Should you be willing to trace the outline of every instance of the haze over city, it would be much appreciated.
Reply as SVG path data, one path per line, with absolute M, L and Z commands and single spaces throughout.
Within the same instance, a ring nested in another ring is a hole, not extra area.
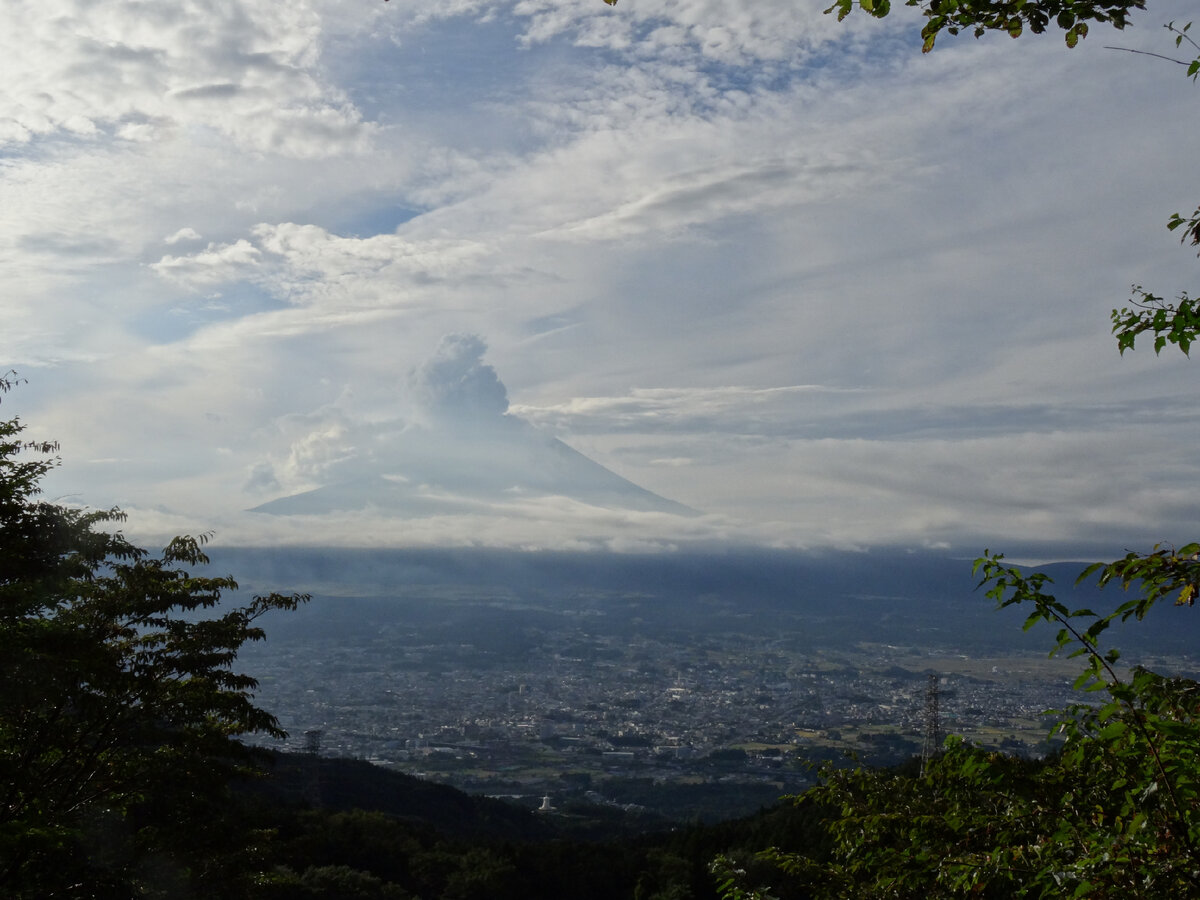
M 1104 45 L 1169 54 L 1174 46 L 1161 25 L 1192 6 L 1164 1 L 1122 33 L 1091 37 L 1067 51 L 1060 35 L 940 39 L 932 54 L 919 53 L 919 19 L 900 9 L 884 22 L 821 15 L 829 0 L 552 2 L 292 0 L 286 3 L 15 2 L 0 40 L 6 88 L 0 99 L 0 251 L 7 267 L 2 358 L 29 382 L 4 402 L 40 438 L 59 440 L 64 464 L 47 482 L 51 499 L 129 512 L 128 532 L 139 541 L 212 530 L 218 543 L 653 551 L 718 545 L 858 549 L 886 546 L 976 556 L 985 546 L 1043 558 L 1081 558 L 1185 538 L 1195 507 L 1172 486 L 1197 481 L 1195 383 L 1182 354 L 1117 353 L 1108 316 L 1136 283 L 1167 297 L 1186 287 L 1195 259 L 1164 226 L 1171 212 L 1191 212 L 1195 155 L 1189 129 L 1195 86 L 1169 63 Z

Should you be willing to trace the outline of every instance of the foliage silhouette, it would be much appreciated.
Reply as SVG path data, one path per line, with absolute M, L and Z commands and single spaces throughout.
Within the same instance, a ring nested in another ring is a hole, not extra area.
M 1064 31 L 1064 39 L 1069 47 L 1074 47 L 1089 31 L 1088 22 L 1105 23 L 1122 30 L 1128 23 L 1131 10 L 1145 10 L 1146 0 L 905 0 L 904 6 L 920 8 L 926 20 L 922 33 L 924 53 L 931 50 L 938 35 L 944 31 L 952 36 L 969 29 L 977 38 L 989 31 L 1001 31 L 1015 38 L 1021 36 L 1027 27 L 1032 33 L 1041 33 L 1053 25 Z M 836 12 L 839 20 L 844 19 L 856 6 L 864 12 L 877 18 L 884 18 L 891 12 L 892 0 L 835 0 L 825 13 Z
M 254 769 L 254 754 L 237 739 L 250 732 L 283 735 L 274 717 L 253 704 L 254 680 L 230 669 L 241 644 L 264 637 L 256 622 L 268 610 L 295 608 L 306 596 L 255 596 L 248 605 L 216 610 L 224 592 L 237 588 L 231 577 L 194 576 L 189 569 L 206 565 L 205 537 L 175 537 L 157 558 L 106 527 L 123 521 L 121 512 L 73 509 L 38 499 L 41 480 L 58 463 L 55 444 L 23 440 L 24 425 L 15 417 L 0 425 L 0 894 L 17 897 L 168 896 L 187 893 L 237 896 L 257 851 L 255 836 L 237 833 L 221 816 L 221 799 L 229 776 Z M 0 394 L 17 382 L 11 373 L 0 378 Z
M 797 891 L 813 897 L 1197 896 L 1200 887 L 1200 684 L 1185 678 L 1167 678 L 1137 666 L 1126 675 L 1118 669 L 1119 651 L 1102 649 L 1100 639 L 1113 622 L 1143 618 L 1160 599 L 1193 606 L 1200 590 L 1200 543 L 1164 546 L 1085 568 L 1076 583 L 1095 579 L 1101 587 L 1116 584 L 1133 595 L 1107 614 L 1069 608 L 1047 592 L 1050 578 L 1004 565 L 1002 555 L 985 554 L 974 566 L 998 607 L 1031 606 L 1024 628 L 1047 622 L 1057 630 L 1052 654 L 1065 651 L 1085 664 L 1074 686 L 1095 698 L 1057 712 L 1058 753 L 1043 762 L 1029 762 L 979 748 L 952 737 L 923 774 L 825 768 L 820 784 L 797 800 L 829 809 L 825 824 L 832 846 L 824 855 L 768 848 L 747 859 L 719 855 L 711 869 L 729 900 L 764 900 Z M 1035 32 L 1046 29 L 1053 14 L 1070 47 L 1087 34 L 1087 19 L 1123 28 L 1130 10 L 1144 8 L 1144 2 L 1097 3 L 1066 0 L 908 0 L 926 13 L 923 51 L 931 50 L 940 31 L 1002 29 L 1017 38 L 1026 24 Z M 1186 354 L 1200 331 L 1200 312 L 1185 292 L 1171 304 L 1135 286 L 1132 306 L 1111 313 L 1119 352 L 1134 348 L 1138 335 L 1153 334 L 1155 353 L 1172 343 Z M 1184 241 L 1200 246 L 1200 208 L 1189 218 L 1173 214 L 1167 228 L 1183 229 Z M 1167 23 L 1177 46 L 1200 50 L 1185 26 Z M 858 0 L 859 8 L 880 18 L 891 11 L 885 0 Z M 844 18 L 856 4 L 853 0 L 839 0 L 829 9 Z M 1200 72 L 1200 56 L 1180 61 L 1194 80 Z

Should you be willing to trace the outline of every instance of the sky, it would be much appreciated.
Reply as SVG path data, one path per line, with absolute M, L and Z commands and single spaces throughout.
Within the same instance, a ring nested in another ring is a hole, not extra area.
M 1109 47 L 1177 53 L 1163 23 L 1188 18 L 1188 0 L 1156 0 L 1121 34 L 1098 27 L 1073 51 L 1058 36 L 943 36 L 932 53 L 920 54 L 920 16 L 902 7 L 884 22 L 822 15 L 829 0 L 423 0 L 177 0 L 6 0 L 0 21 L 0 255 L 8 278 L 0 298 L 0 363 L 28 381 L 2 401 L 37 437 L 59 441 L 63 464 L 45 483 L 50 500 L 128 512 L 127 534 L 151 542 L 179 532 L 211 532 L 219 543 L 651 550 L 740 545 L 806 549 L 932 548 L 971 557 L 987 547 L 1045 556 L 1113 553 L 1194 538 L 1194 486 L 1200 478 L 1195 371 L 1179 352 L 1117 354 L 1108 316 L 1138 284 L 1167 297 L 1187 288 L 1198 261 L 1164 226 L 1195 207 L 1194 85 L 1178 65 Z M 487 436 L 513 420 L 688 510 L 685 514 L 584 502 L 570 488 L 480 496 L 453 479 L 498 465 Z M 445 472 L 411 489 L 454 499 L 420 513 L 382 503 L 316 515 L 271 515 L 247 510 L 363 472 L 403 482 L 412 443 L 445 448 Z

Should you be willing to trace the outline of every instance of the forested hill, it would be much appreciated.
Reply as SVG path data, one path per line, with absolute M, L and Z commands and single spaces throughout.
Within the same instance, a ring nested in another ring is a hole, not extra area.
M 257 896 L 351 900 L 446 897 L 458 900 L 560 900 L 565 896 L 585 900 L 683 897 L 713 900 L 719 895 L 709 865 L 719 854 L 771 845 L 818 850 L 822 842 L 818 812 L 785 801 L 748 818 L 715 825 L 669 826 L 598 807 L 539 814 L 499 800 L 471 796 L 353 760 L 319 759 L 302 755 L 277 755 L 265 778 L 244 784 L 231 811 L 270 836 L 259 849 L 272 878 Z
M 478 839 L 543 840 L 562 836 L 563 830 L 551 819 L 502 800 L 470 795 L 447 786 L 389 770 L 361 760 L 322 757 L 306 754 L 270 753 L 266 776 L 244 782 L 243 790 L 270 803 L 295 808 L 317 807 L 334 813 L 358 809 L 383 813 L 402 823 L 458 839 Z

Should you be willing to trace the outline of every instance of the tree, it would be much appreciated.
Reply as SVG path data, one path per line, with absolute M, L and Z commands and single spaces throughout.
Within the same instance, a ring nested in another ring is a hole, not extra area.
M 955 35 L 967 29 L 979 38 L 990 31 L 1001 31 L 1016 39 L 1026 32 L 1042 33 L 1052 26 L 1063 30 L 1066 44 L 1074 48 L 1089 32 L 1089 23 L 1103 23 L 1120 30 L 1129 24 L 1131 11 L 1146 9 L 1146 0 L 904 0 L 904 6 L 920 8 L 926 20 L 921 32 L 923 53 L 932 50 L 940 33 Z M 1174 303 L 1134 285 L 1130 306 L 1112 310 L 1113 331 L 1121 353 L 1134 347 L 1138 336 L 1147 332 L 1153 333 L 1156 355 L 1170 342 L 1187 354 L 1200 332 L 1200 310 L 1186 292 L 1180 292 Z M 840 22 L 856 9 L 881 20 L 892 12 L 893 0 L 835 0 L 824 13 L 835 13 Z M 1182 241 L 1200 247 L 1200 206 L 1188 217 L 1174 212 L 1167 223 L 1170 230 L 1183 229 Z M 1177 49 L 1186 42 L 1193 51 L 1200 51 L 1200 45 L 1188 35 L 1191 23 L 1178 27 L 1172 21 L 1165 26 L 1174 36 Z M 1186 66 L 1188 78 L 1200 79 L 1200 54 L 1189 60 L 1150 54 Z M 603 0 L 613 6 L 617 0 Z
M 230 775 L 254 770 L 255 754 L 237 739 L 255 731 L 283 737 L 277 719 L 253 704 L 254 679 L 230 669 L 241 644 L 264 637 L 256 621 L 269 610 L 293 608 L 307 596 L 269 594 L 237 608 L 218 607 L 223 593 L 238 587 L 232 578 L 192 575 L 186 568 L 207 565 L 203 538 L 177 537 L 156 557 L 103 527 L 123 521 L 121 512 L 72 509 L 38 499 L 41 479 L 58 463 L 55 444 L 22 440 L 23 424 L 15 417 L 0 424 L 0 895 L 20 897 L 99 897 L 108 896 L 235 895 L 239 858 L 252 849 L 220 820 L 221 801 Z M 12 389 L 15 378 L 0 375 L 0 394 Z
M 942 31 L 954 36 L 967 28 L 977 37 L 997 29 L 1015 38 L 1021 36 L 1027 26 L 1033 33 L 1042 33 L 1052 24 L 1064 31 L 1066 44 L 1073 48 L 1089 31 L 1088 22 L 1109 24 L 1119 30 L 1128 25 L 1131 10 L 1145 10 L 1147 0 L 905 0 L 905 6 L 920 7 L 926 20 L 922 30 L 923 52 L 930 52 Z M 1121 353 L 1134 348 L 1139 334 L 1153 333 L 1156 355 L 1170 342 L 1187 355 L 1191 345 L 1200 335 L 1200 310 L 1186 292 L 1180 292 L 1174 303 L 1134 285 L 1129 306 L 1112 310 L 1113 332 Z M 825 12 L 836 13 L 840 22 L 856 8 L 879 19 L 891 14 L 892 0 L 837 0 Z M 1181 241 L 1200 247 L 1200 206 L 1188 217 L 1173 212 L 1167 223 L 1168 230 L 1182 229 Z M 1177 50 L 1186 43 L 1192 52 L 1200 53 L 1200 45 L 1188 34 L 1192 23 L 1177 27 L 1173 21 L 1164 25 L 1173 36 Z M 1147 54 L 1185 66 L 1188 78 L 1200 79 L 1200 55 L 1184 60 L 1152 53 Z
M 1200 684 L 1185 678 L 1165 678 L 1138 666 L 1126 676 L 1117 669 L 1118 652 L 1101 650 L 1100 637 L 1114 621 L 1144 616 L 1159 599 L 1190 602 L 1196 597 L 1199 546 L 1192 545 L 1088 568 L 1079 578 L 1136 588 L 1136 594 L 1106 616 L 1067 607 L 1046 591 L 1049 578 L 1005 566 L 1000 556 L 988 555 L 975 562 L 991 597 L 1002 607 L 1023 604 L 1031 608 L 1025 627 L 1047 623 L 1057 628 L 1054 653 L 1065 651 L 1085 661 L 1075 687 L 1101 696 L 1100 703 L 1080 703 L 1058 713 L 1055 728 L 1063 738 L 1060 750 L 1045 761 L 1022 760 L 951 738 L 923 774 L 893 770 L 825 770 L 820 784 L 797 801 L 833 811 L 825 819 L 833 848 L 821 856 L 779 848 L 759 854 L 757 879 L 725 858 L 715 864 L 728 897 L 764 900 L 776 892 L 759 886 L 765 877 L 812 897 L 1105 896 L 1158 897 L 1200 895 Z
M 1027 26 L 1032 33 L 1043 33 L 1052 23 L 1064 31 L 1067 45 L 1073 47 L 1088 34 L 1088 22 L 1109 24 L 1121 30 L 1128 24 L 1131 10 L 1145 10 L 1146 0 L 905 0 L 905 6 L 921 8 L 926 21 L 921 33 L 924 40 L 922 49 L 925 53 L 933 48 L 936 38 L 943 30 L 953 36 L 968 28 L 978 37 L 991 30 L 1004 31 L 1014 38 L 1020 36 Z M 892 0 L 836 0 L 825 12 L 836 12 L 840 22 L 856 7 L 877 18 L 884 18 L 891 12 Z
M 1085 662 L 1075 687 L 1100 699 L 1058 711 L 1054 729 L 1063 742 L 1060 751 L 1040 763 L 1020 760 L 951 738 L 924 773 L 825 769 L 820 784 L 797 800 L 830 811 L 825 821 L 831 845 L 826 854 L 774 848 L 758 853 L 747 866 L 723 856 L 712 865 L 724 896 L 733 900 L 766 900 L 790 891 L 813 897 L 1200 896 L 1200 683 L 1186 678 L 1167 678 L 1137 666 L 1128 675 L 1118 669 L 1119 652 L 1101 648 L 1101 637 L 1114 621 L 1142 618 L 1161 600 L 1192 606 L 1200 595 L 1200 542 L 1177 547 L 1161 546 L 1086 568 L 1078 579 L 1118 585 L 1131 596 L 1106 615 L 1067 607 L 1047 592 L 1049 577 L 1005 566 L 1001 555 L 985 554 L 974 566 L 1000 608 L 1020 604 L 1032 607 L 1025 628 L 1045 622 L 1057 628 L 1053 653 L 1065 651 Z M 1071 47 L 1087 34 L 1087 20 L 1125 27 L 1129 10 L 1145 8 L 1143 1 L 1089 2 L 1055 0 L 907 0 L 925 11 L 924 50 L 929 51 L 940 31 L 1000 29 L 1018 37 L 1026 27 L 1043 32 L 1053 18 Z M 1122 354 L 1144 333 L 1153 334 L 1156 354 L 1170 342 L 1186 353 L 1200 332 L 1200 310 L 1185 292 L 1172 304 L 1135 286 L 1132 307 L 1112 312 L 1113 331 Z M 855 5 L 878 18 L 890 13 L 888 0 L 839 0 L 829 9 L 843 19 Z M 1183 241 L 1200 246 L 1200 211 L 1187 218 L 1175 213 L 1167 227 L 1183 230 Z M 1185 27 L 1167 23 L 1177 45 L 1200 51 Z M 1199 58 L 1179 61 L 1194 80 L 1200 73 Z

